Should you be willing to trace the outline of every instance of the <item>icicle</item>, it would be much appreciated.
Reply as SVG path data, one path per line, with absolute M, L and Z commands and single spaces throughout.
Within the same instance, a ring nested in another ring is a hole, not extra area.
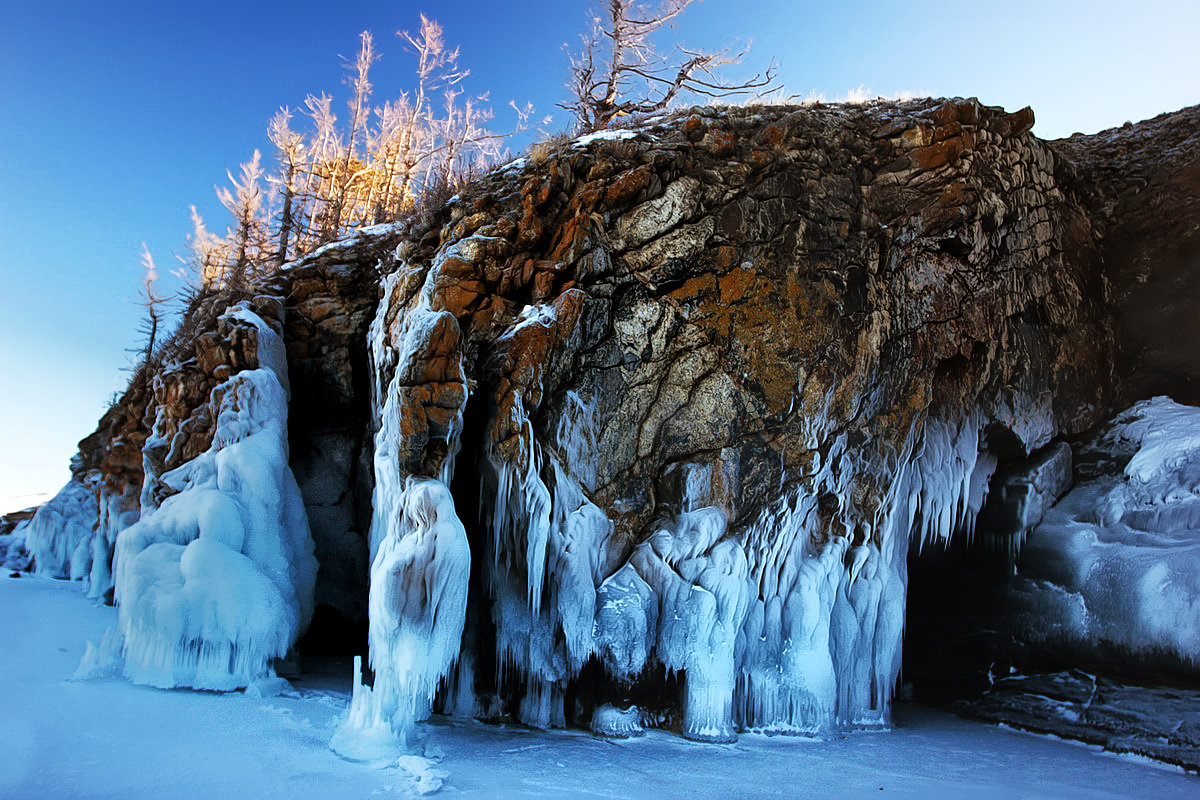
M 751 573 L 759 588 L 742 630 L 736 703 L 738 724 L 745 729 L 817 735 L 833 725 L 837 682 L 830 644 L 830 620 L 847 541 L 837 537 L 814 550 L 816 497 L 798 489 L 763 511 L 746 534 L 746 542 L 765 545 L 751 550 L 755 555 Z
M 635 549 L 629 561 L 659 599 L 657 656 L 668 669 L 686 672 L 686 695 L 684 707 L 684 736 L 705 741 L 730 741 L 734 738 L 732 705 L 735 683 L 734 652 L 738 634 L 747 612 L 750 593 L 745 555 L 739 543 L 723 537 L 728 521 L 723 510 L 710 507 L 681 513 L 672 526 L 661 529 Z
M 594 482 L 594 434 L 591 428 L 593 409 L 576 394 L 569 393 L 555 435 L 555 448 L 544 447 L 536 438 L 519 396 L 514 401 L 510 426 L 520 431 L 515 464 L 488 453 L 496 478 L 496 495 L 480 498 L 492 510 L 488 516 L 493 552 L 490 574 L 499 666 L 506 673 L 524 678 L 527 692 L 517 712 L 524 723 L 539 727 L 558 725 L 563 716 L 562 699 L 566 680 L 578 672 L 597 647 L 597 588 L 615 565 L 615 555 L 609 551 L 613 524 L 586 496 L 584 484 Z

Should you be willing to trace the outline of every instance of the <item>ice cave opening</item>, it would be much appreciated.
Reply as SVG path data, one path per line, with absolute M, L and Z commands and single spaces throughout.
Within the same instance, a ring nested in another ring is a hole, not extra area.
M 984 504 L 973 521 L 948 539 L 913 544 L 908 559 L 909 576 L 901 686 L 913 699 L 935 705 L 975 701 L 1004 677 L 1075 672 L 1118 682 L 1192 688 L 1199 677 L 1193 604 L 1185 587 L 1196 586 L 1193 533 L 1197 528 L 1195 423 L 1200 413 L 1162 397 L 1136 404 L 1114 420 L 1074 437 L 1056 439 L 1026 456 L 1006 429 L 989 425 L 981 439 L 980 457 L 995 460 Z
M 981 432 L 978 462 L 992 465 L 982 508 L 950 537 L 912 541 L 909 551 L 905 630 L 900 685 L 901 695 L 935 706 L 978 697 L 998 675 L 1009 674 L 1020 649 L 1008 621 L 1007 589 L 1025 532 L 1022 521 L 1005 506 L 1005 486 L 1039 460 L 1037 456 L 1027 457 L 1020 439 L 1004 425 L 990 423 Z M 1061 454 L 1062 443 L 1048 445 L 1039 452 Z

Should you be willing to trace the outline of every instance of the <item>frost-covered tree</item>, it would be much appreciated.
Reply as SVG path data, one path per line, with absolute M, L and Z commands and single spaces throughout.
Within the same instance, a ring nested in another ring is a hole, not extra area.
M 290 128 L 291 112 L 287 107 L 280 109 L 269 124 L 268 137 L 276 148 L 277 172 L 268 179 L 277 189 L 280 205 L 275 256 L 275 263 L 278 267 L 288 260 L 297 228 L 299 207 L 297 200 L 298 183 L 306 149 L 304 136 Z
M 149 364 L 154 357 L 164 319 L 162 307 L 168 302 L 168 298 L 158 294 L 154 285 L 158 277 L 158 268 L 148 247 L 144 241 L 142 247 L 141 263 L 144 269 L 141 289 L 139 295 L 139 302 L 145 310 L 145 317 L 138 332 L 145 338 L 141 351 L 143 364 Z
M 372 35 L 363 31 L 356 56 L 347 62 L 351 91 L 346 118 L 340 122 L 329 94 L 308 95 L 298 113 L 282 107 L 269 122 L 268 137 L 275 149 L 273 173 L 265 175 L 258 151 L 217 195 L 234 220 L 223 238 L 209 230 L 193 206 L 192 263 L 204 288 L 235 289 L 264 269 L 274 268 L 362 226 L 390 221 L 409 213 L 436 187 L 438 192 L 455 185 L 460 177 L 499 157 L 504 134 L 495 134 L 486 127 L 492 115 L 486 96 L 470 96 L 461 85 L 470 72 L 458 64 L 459 50 L 448 46 L 440 24 L 422 15 L 418 32 L 396 32 L 415 61 L 413 88 L 373 107 L 370 70 L 379 58 Z M 516 131 L 523 128 L 532 109 L 513 106 L 518 118 Z M 293 127 L 294 119 L 308 124 Z
M 240 165 L 239 175 L 235 178 L 231 172 L 227 172 L 231 187 L 217 187 L 217 198 L 233 217 L 234 223 L 226 238 L 230 245 L 229 253 L 232 259 L 226 266 L 224 279 L 230 286 L 240 288 L 267 260 L 269 236 L 265 211 L 266 197 L 261 184 L 264 174 L 261 164 L 261 153 L 256 148 L 251 160 Z
M 606 129 L 615 117 L 651 113 L 667 108 L 682 92 L 717 98 L 768 90 L 774 78 L 774 67 L 742 83 L 726 83 L 715 76 L 718 68 L 739 62 L 745 51 L 732 54 L 728 48 L 715 52 L 693 50 L 677 45 L 667 54 L 659 54 L 653 41 L 654 34 L 681 15 L 695 0 L 661 0 L 651 3 L 640 0 L 604 0 L 592 10 L 590 31 L 582 36 L 583 50 L 571 56 L 570 80 L 567 84 L 572 100 L 559 106 L 573 113 L 581 126 L 591 131 Z

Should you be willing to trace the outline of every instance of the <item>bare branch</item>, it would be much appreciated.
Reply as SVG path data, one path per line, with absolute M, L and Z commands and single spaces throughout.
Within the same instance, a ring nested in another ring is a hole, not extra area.
M 641 0 L 603 0 L 603 5 L 592 14 L 590 32 L 582 37 L 583 46 L 580 52 L 571 55 L 571 77 L 567 85 L 573 100 L 558 105 L 572 113 L 584 128 L 592 131 L 606 128 L 614 118 L 634 113 L 649 113 L 667 108 L 682 92 L 711 97 L 721 97 L 764 91 L 775 81 L 775 65 L 742 83 L 726 83 L 716 79 L 714 69 L 740 61 L 746 50 L 731 55 L 728 48 L 712 53 L 676 48 L 667 56 L 659 55 L 654 46 L 651 35 L 682 14 L 695 0 L 661 0 L 652 6 Z

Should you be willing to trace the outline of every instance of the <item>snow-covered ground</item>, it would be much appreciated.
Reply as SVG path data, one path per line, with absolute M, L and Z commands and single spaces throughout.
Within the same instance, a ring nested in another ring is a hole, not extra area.
M 375 768 L 342 760 L 327 745 L 349 698 L 350 670 L 334 681 L 317 675 L 296 681 L 296 696 L 261 699 L 241 694 L 152 689 L 116 679 L 71 680 L 88 639 L 95 641 L 115 622 L 116 610 L 87 601 L 76 584 L 25 575 L 18 579 L 0 578 L 0 610 L 7 625 L 0 660 L 0 798 L 34 798 L 360 798 L 413 795 L 419 787 L 401 767 Z M 425 727 L 425 750 L 445 777 L 438 796 L 450 798 L 538 797 L 571 798 L 893 797 L 1052 798 L 1193 798 L 1200 795 L 1200 778 L 1072 745 L 970 722 L 919 707 L 899 704 L 895 731 L 818 740 L 744 735 L 735 745 L 697 744 L 654 730 L 642 738 L 614 743 L 577 731 L 544 732 L 443 719 Z M 433 787 L 439 777 L 425 767 L 423 787 Z

